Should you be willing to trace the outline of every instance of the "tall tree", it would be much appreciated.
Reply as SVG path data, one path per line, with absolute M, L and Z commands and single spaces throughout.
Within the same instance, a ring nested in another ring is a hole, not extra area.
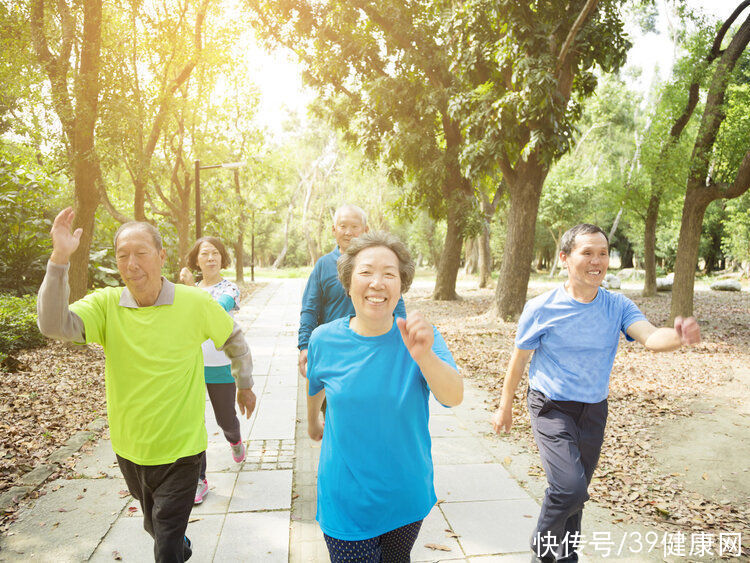
M 704 216 L 708 206 L 713 200 L 738 198 L 750 188 L 750 150 L 741 155 L 736 165 L 720 172 L 718 179 L 712 169 L 717 164 L 716 151 L 717 139 L 727 114 L 725 100 L 728 88 L 734 77 L 733 69 L 750 42 L 750 15 L 740 25 L 726 48 L 720 49 L 725 37 L 737 19 L 750 4 L 750 0 L 744 0 L 719 28 L 708 56 L 708 63 L 717 60 L 706 96 L 705 108 L 693 148 L 687 182 L 677 251 L 671 307 L 671 316 L 690 316 L 693 312 L 694 277 L 698 259 L 699 245 Z M 747 146 L 747 137 L 741 147 Z
M 461 4 L 454 21 L 455 33 L 451 36 L 457 53 L 451 70 L 461 78 L 461 93 L 454 96 L 452 116 L 460 116 L 468 142 L 461 156 L 466 169 L 473 170 L 499 169 L 506 184 L 510 200 L 507 222 L 507 237 L 501 263 L 494 305 L 501 318 L 513 318 L 520 314 L 524 305 L 533 255 L 536 218 L 543 185 L 552 162 L 568 150 L 575 121 L 580 117 L 582 100 L 593 92 L 597 83 L 595 67 L 609 73 L 621 67 L 630 44 L 625 37 L 620 10 L 621 0 L 574 0 L 566 2 L 517 2 L 513 0 L 470 0 Z
M 60 121 L 66 142 L 68 165 L 74 179 L 75 193 L 75 228 L 82 227 L 83 233 L 78 250 L 71 258 L 70 275 L 70 299 L 75 300 L 85 296 L 88 284 L 88 265 L 95 213 L 100 201 L 97 183 L 99 167 L 94 138 L 99 106 L 101 33 L 102 27 L 102 1 L 96 0 L 69 4 L 64 0 L 55 3 L 57 11 L 54 18 L 45 17 L 45 8 L 49 5 L 42 0 L 32 0 L 30 7 L 30 24 L 33 47 L 50 83 L 50 93 L 55 111 Z M 59 46 L 55 54 L 50 44 Z
M 332 0 L 325 2 L 306 0 L 246 0 L 257 18 L 259 34 L 275 45 L 286 46 L 294 51 L 305 66 L 305 80 L 319 91 L 319 107 L 336 126 L 347 132 L 347 139 L 361 146 L 372 160 L 383 159 L 389 168 L 390 179 L 408 190 L 400 202 L 408 211 L 420 207 L 427 209 L 434 219 L 447 218 L 447 229 L 433 297 L 453 300 L 468 210 L 476 206 L 471 183 L 462 171 L 459 160 L 463 139 L 461 125 L 449 112 L 450 97 L 455 88 L 454 77 L 450 70 L 451 53 L 448 47 L 446 24 L 452 11 L 452 3 L 445 1 L 406 3 L 396 0 Z

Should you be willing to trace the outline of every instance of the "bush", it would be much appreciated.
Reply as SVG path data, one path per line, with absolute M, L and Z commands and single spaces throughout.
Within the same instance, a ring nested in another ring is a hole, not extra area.
M 8 365 L 8 359 L 14 353 L 22 349 L 39 347 L 45 344 L 45 337 L 40 333 L 36 323 L 37 319 L 36 308 L 36 298 L 32 295 L 17 297 L 6 294 L 0 294 L 0 366 Z
M 51 250 L 49 232 L 51 221 L 45 216 L 52 202 L 57 181 L 31 159 L 20 153 L 22 149 L 13 149 L 0 145 L 0 239 L 3 243 L 0 247 L 0 290 L 20 296 L 37 290 L 44 276 L 46 262 Z

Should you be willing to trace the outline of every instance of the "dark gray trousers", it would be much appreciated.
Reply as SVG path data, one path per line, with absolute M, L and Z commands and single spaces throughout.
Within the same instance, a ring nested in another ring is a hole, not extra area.
M 211 402 L 217 423 L 222 430 L 227 441 L 231 443 L 238 443 L 241 439 L 241 434 L 240 423 L 235 410 L 236 388 L 235 383 L 207 383 L 206 386 L 209 398 Z M 207 466 L 206 456 L 204 455 L 201 462 L 200 475 L 200 479 L 205 479 Z
M 546 561 L 553 555 L 559 560 L 577 561 L 576 547 L 582 538 L 580 534 L 583 505 L 589 498 L 587 490 L 598 461 L 603 441 L 608 411 L 607 400 L 593 404 L 574 401 L 553 401 L 540 392 L 529 389 L 527 400 L 533 433 L 538 447 L 548 483 L 536 528 L 531 540 L 531 549 Z
M 193 553 L 185 546 L 185 533 L 193 503 L 201 458 L 205 457 L 205 451 L 198 454 L 181 458 L 172 463 L 152 466 L 139 465 L 117 455 L 117 461 L 130 492 L 134 498 L 140 502 L 144 517 L 144 528 L 154 539 L 154 560 L 158 563 L 182 563 Z

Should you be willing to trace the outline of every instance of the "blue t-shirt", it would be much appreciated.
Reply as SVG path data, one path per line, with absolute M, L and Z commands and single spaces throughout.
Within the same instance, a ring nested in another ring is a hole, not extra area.
M 337 267 L 337 261 L 341 254 L 337 246 L 333 251 L 321 257 L 316 263 L 308 280 L 303 294 L 298 335 L 298 346 L 300 350 L 307 348 L 309 339 L 312 332 L 316 327 L 336 319 L 351 316 L 355 314 L 354 308 L 350 298 L 338 278 Z M 405 305 L 401 297 L 396 306 L 394 313 L 396 317 L 406 318 Z
M 308 350 L 308 379 L 310 396 L 325 389 L 327 401 L 326 417 L 318 471 L 317 498 L 317 519 L 324 533 L 334 538 L 351 541 L 371 538 L 426 517 L 437 499 L 434 492 L 428 405 L 429 387 L 417 364 L 410 356 L 395 321 L 389 333 L 373 337 L 360 336 L 349 327 L 350 317 L 345 317 L 319 327 L 312 333 Z M 440 359 L 455 367 L 455 363 L 442 337 L 436 329 L 433 350 Z
M 599 288 L 596 297 L 589 303 L 582 303 L 573 299 L 562 285 L 528 301 L 519 320 L 515 344 L 516 348 L 534 351 L 529 370 L 529 386 L 554 400 L 570 400 L 588 403 L 600 402 L 607 398 L 610 376 L 621 332 L 630 340 L 626 333 L 629 326 L 646 318 L 634 303 L 624 295 Z

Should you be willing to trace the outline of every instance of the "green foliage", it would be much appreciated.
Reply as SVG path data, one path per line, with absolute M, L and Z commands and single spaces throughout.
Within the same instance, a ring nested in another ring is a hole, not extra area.
M 44 345 L 45 339 L 37 329 L 36 301 L 35 296 L 29 295 L 22 297 L 17 297 L 0 293 L 0 365 L 4 364 L 8 356 L 22 349 L 38 347 Z
M 0 247 L 0 290 L 19 295 L 35 291 L 41 283 L 51 248 L 49 233 L 51 223 L 48 212 L 55 201 L 54 194 L 59 188 L 54 179 L 26 153 L 24 147 L 9 144 L 0 146 L 0 239 L 3 243 Z
M 595 68 L 611 72 L 622 66 L 630 44 L 625 36 L 618 1 L 599 2 L 576 36 L 567 62 L 559 63 L 558 56 L 569 31 L 585 2 L 520 3 L 513 0 L 473 0 L 463 3 L 451 21 L 452 71 L 462 80 L 461 88 L 451 100 L 451 115 L 462 122 L 467 140 L 461 155 L 463 164 L 472 177 L 477 171 L 495 168 L 498 157 L 507 159 L 510 167 L 534 153 L 540 161 L 548 165 L 568 150 L 572 140 L 575 122 L 581 117 L 583 99 L 591 95 L 597 86 Z M 564 79 L 572 82 L 570 100 L 565 95 Z M 567 78 L 562 78 L 566 71 L 568 63 L 572 65 Z

